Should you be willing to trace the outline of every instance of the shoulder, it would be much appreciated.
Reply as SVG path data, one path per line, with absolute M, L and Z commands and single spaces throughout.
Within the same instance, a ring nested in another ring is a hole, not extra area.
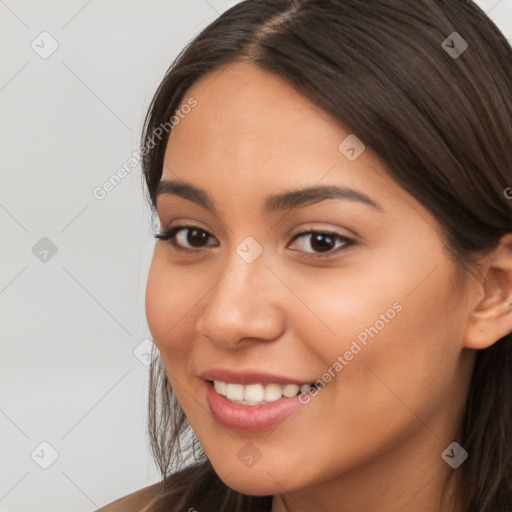
M 166 477 L 165 481 L 160 481 L 121 498 L 94 511 L 95 512 L 141 512 L 150 501 L 166 489 L 167 489 L 169 499 L 172 498 L 172 494 L 176 492 L 175 496 L 180 496 L 189 491 L 193 490 L 199 481 L 210 487 L 213 479 L 220 480 L 209 463 L 204 463 L 197 465 L 192 465 L 184 468 Z
M 115 501 L 98 509 L 94 512 L 138 512 L 153 498 L 161 492 L 162 488 L 162 482 L 157 483 L 141 489 L 135 492 L 118 499 Z

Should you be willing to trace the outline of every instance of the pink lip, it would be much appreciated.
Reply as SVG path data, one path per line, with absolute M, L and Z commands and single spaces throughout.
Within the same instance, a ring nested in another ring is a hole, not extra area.
M 307 381 L 302 381 L 289 377 L 285 377 L 272 374 L 255 372 L 255 371 L 236 372 L 229 370 L 220 368 L 216 368 L 204 372 L 200 375 L 202 379 L 211 381 L 215 380 L 230 383 L 246 385 L 251 384 L 262 384 L 264 385 L 272 383 L 285 385 L 286 384 L 296 384 L 300 386 L 306 384 L 312 384 L 315 380 Z
M 252 406 L 239 404 L 232 402 L 222 395 L 216 392 L 212 383 L 206 380 L 204 382 L 208 404 L 211 412 L 215 419 L 225 427 L 233 430 L 245 432 L 254 432 L 274 427 L 278 425 L 294 412 L 304 405 L 298 400 L 299 396 L 287 398 L 282 398 L 276 401 Z M 214 380 L 223 380 L 219 378 Z

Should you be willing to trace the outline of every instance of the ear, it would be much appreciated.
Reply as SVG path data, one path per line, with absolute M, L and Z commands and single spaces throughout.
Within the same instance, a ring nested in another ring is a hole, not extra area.
M 485 262 L 481 269 L 480 278 L 477 289 L 477 296 L 468 321 L 464 344 L 465 348 L 482 349 L 489 347 L 503 337 L 512 332 L 512 233 L 508 233 L 502 237 L 496 250 L 484 258 Z

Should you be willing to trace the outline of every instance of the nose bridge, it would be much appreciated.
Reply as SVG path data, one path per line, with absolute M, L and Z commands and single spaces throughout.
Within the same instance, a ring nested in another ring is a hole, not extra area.
M 222 273 L 208 295 L 199 322 L 199 330 L 214 343 L 226 347 L 235 345 L 243 338 L 275 339 L 279 334 L 284 324 L 278 305 L 275 301 L 275 296 L 272 292 L 270 280 L 272 275 L 266 267 L 266 259 L 263 254 L 263 248 L 253 239 L 244 239 L 227 259 Z
M 250 309 L 252 306 L 252 298 L 258 298 L 260 302 L 265 300 L 265 291 L 268 290 L 268 277 L 269 272 L 266 267 L 267 259 L 262 246 L 251 236 L 247 236 L 235 247 L 231 249 L 225 261 L 225 271 L 212 291 L 212 299 L 215 294 L 221 301 L 226 300 L 239 305 L 240 309 Z M 250 292 L 251 297 L 247 297 Z

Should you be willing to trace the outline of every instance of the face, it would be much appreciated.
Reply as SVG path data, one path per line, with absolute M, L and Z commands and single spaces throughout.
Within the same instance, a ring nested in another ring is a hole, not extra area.
M 467 300 L 454 286 L 456 269 L 443 244 L 438 223 L 429 212 L 387 175 L 385 166 L 369 148 L 363 149 L 343 124 L 308 101 L 279 78 L 239 62 L 203 77 L 188 91 L 183 103 L 195 104 L 172 130 L 166 152 L 162 182 L 175 181 L 162 187 L 156 204 L 162 230 L 173 230 L 170 240 L 157 240 L 147 285 L 146 310 L 150 330 L 160 351 L 171 385 L 194 431 L 219 476 L 231 487 L 246 494 L 271 494 L 317 488 L 336 482 L 338 490 L 357 476 L 385 479 L 398 469 L 406 473 L 445 464 L 439 455 L 453 440 L 465 399 L 471 364 L 463 348 Z M 261 384 L 316 384 L 317 389 L 296 397 L 297 388 L 287 386 L 288 397 L 270 401 L 275 389 L 285 392 L 285 387 L 268 386 L 268 404 L 233 404 L 232 399 L 261 400 Z M 230 394 L 224 398 L 208 381 L 225 381 Z

